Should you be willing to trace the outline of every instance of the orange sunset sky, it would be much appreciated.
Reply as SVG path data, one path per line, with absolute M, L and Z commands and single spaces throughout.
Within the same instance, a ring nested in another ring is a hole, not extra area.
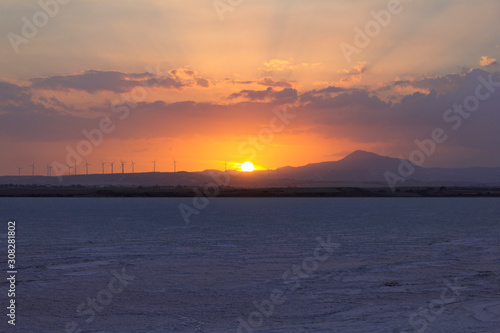
M 294 166 L 339 159 L 351 152 L 360 149 L 395 157 L 406 157 L 415 147 L 415 141 L 429 138 L 433 129 L 442 127 L 450 137 L 423 166 L 461 167 L 474 166 L 500 166 L 500 88 L 494 84 L 482 89 L 489 94 L 475 111 L 462 118 L 458 129 L 451 128 L 454 122 L 443 119 L 447 110 L 474 94 L 482 79 L 500 83 L 498 59 L 500 55 L 500 2 L 496 0 L 384 1 L 298 0 L 186 1 L 174 0 L 44 1 L 46 8 L 37 1 L 3 0 L 0 7 L 0 175 L 17 174 L 19 165 L 25 174 L 31 174 L 30 164 L 36 163 L 35 174 L 46 174 L 45 166 L 55 161 L 67 165 L 68 152 L 90 147 L 80 158 L 90 163 L 90 173 L 100 173 L 102 161 L 116 161 L 115 172 L 119 170 L 119 160 L 135 162 L 135 172 L 150 172 L 156 159 L 157 171 L 172 171 L 175 157 L 178 171 L 199 171 L 210 168 L 223 169 L 225 160 L 234 168 L 249 159 L 260 169 L 288 165 Z M 102 138 L 84 148 L 85 132 L 101 131 Z M 276 112 L 289 115 L 285 122 L 277 117 Z M 106 134 L 100 130 L 104 118 L 106 123 Z M 250 143 L 256 137 L 258 146 Z

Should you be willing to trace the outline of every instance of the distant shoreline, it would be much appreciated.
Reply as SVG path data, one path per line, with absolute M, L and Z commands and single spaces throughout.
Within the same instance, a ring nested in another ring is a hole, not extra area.
M 403 187 L 397 188 L 394 192 L 387 188 L 335 187 L 292 187 L 246 188 L 221 187 L 216 197 L 322 197 L 440 197 L 500 197 L 500 188 L 486 187 Z M 164 187 L 160 186 L 144 187 L 128 187 L 108 186 L 104 187 L 86 186 L 67 186 L 53 187 L 26 185 L 18 185 L 14 186 L 0 186 L 0 197 L 103 197 L 194 197 L 203 192 L 203 188 L 197 187 Z

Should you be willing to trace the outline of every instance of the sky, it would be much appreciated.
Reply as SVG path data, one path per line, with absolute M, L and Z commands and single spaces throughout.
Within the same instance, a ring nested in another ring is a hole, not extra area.
M 1 0 L 0 8 L 0 175 L 31 174 L 35 162 L 35 174 L 46 175 L 48 164 L 60 169 L 76 162 L 78 173 L 84 173 L 86 160 L 91 173 L 101 173 L 102 162 L 115 162 L 114 171 L 121 171 L 120 160 L 126 162 L 125 171 L 130 173 L 133 160 L 135 172 L 150 172 L 156 159 L 156 171 L 173 171 L 175 158 L 178 171 L 235 168 L 248 159 L 261 169 L 337 160 L 356 150 L 364 150 L 387 156 L 408 158 L 420 150 L 426 157 L 419 162 L 425 167 L 500 167 L 500 66 L 496 59 L 500 59 L 500 3 L 496 0 L 383 0 L 191 0 L 110 0 L 106 1 L 82 0 Z M 447 140 L 435 140 L 435 130 L 441 130 Z M 110 172 L 110 165 L 105 163 L 105 172 Z

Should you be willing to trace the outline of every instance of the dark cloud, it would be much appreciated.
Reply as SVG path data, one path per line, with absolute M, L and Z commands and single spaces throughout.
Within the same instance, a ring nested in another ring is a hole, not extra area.
M 263 100 L 270 97 L 274 90 L 270 87 L 265 90 L 261 91 L 251 90 L 243 90 L 238 93 L 234 93 L 232 94 L 227 98 L 232 99 L 242 97 L 244 97 L 251 100 Z
M 400 86 L 401 87 L 411 87 L 419 89 L 434 90 L 441 94 L 445 94 L 454 91 L 458 90 L 465 82 L 466 74 L 449 74 L 449 75 L 426 78 L 414 80 L 398 80 L 390 84 L 380 90 L 385 90 Z
M 282 90 L 274 92 L 273 96 L 272 97 L 276 102 L 281 103 L 292 103 L 296 101 L 298 97 L 298 95 L 297 90 L 290 88 L 286 88 Z
M 120 114 L 113 112 L 110 103 L 68 114 L 71 109 L 50 95 L 40 96 L 40 92 L 33 94 L 31 88 L 0 81 L 0 132 L 13 141 L 58 141 L 82 139 L 82 130 L 97 128 L 99 120 L 105 115 L 119 125 L 109 137 L 121 139 L 187 135 L 191 133 L 231 133 L 244 127 L 267 121 L 273 105 L 284 103 L 294 103 L 293 113 L 301 115 L 290 126 L 290 130 L 307 128 L 308 132 L 328 138 L 340 138 L 360 143 L 379 143 L 384 146 L 396 145 L 414 149 L 414 141 L 429 138 L 433 130 L 438 127 L 445 129 L 450 138 L 445 145 L 447 150 L 483 151 L 483 156 L 499 156 L 500 132 L 497 127 L 500 122 L 500 86 L 485 100 L 480 102 L 480 108 L 464 120 L 459 130 L 451 130 L 451 124 L 444 121 L 442 116 L 455 104 L 462 104 L 467 97 L 475 94 L 481 78 L 488 81 L 490 73 L 482 70 L 472 70 L 463 75 L 451 75 L 408 82 L 394 82 L 392 86 L 409 84 L 430 87 L 439 87 L 439 83 L 446 85 L 447 89 L 431 89 L 407 95 L 395 102 L 388 102 L 373 92 L 362 89 L 346 89 L 333 86 L 306 92 L 299 96 L 296 90 L 291 88 L 276 90 L 272 87 L 262 90 L 242 90 L 229 97 L 233 99 L 240 98 L 244 100 L 226 105 L 188 101 L 172 103 L 161 101 L 136 103 L 125 122 L 119 119 Z M 128 79 L 141 81 L 145 77 L 137 73 L 138 77 Z M 497 75 L 492 81 L 500 82 Z M 94 119 L 88 116 L 92 111 Z
M 309 102 L 319 95 L 325 95 L 329 94 L 342 92 L 346 91 L 346 89 L 338 87 L 333 86 L 329 86 L 329 87 L 322 89 L 318 90 L 314 90 L 303 93 L 300 97 L 301 102 Z M 320 97 L 321 98 L 324 96 Z
M 313 90 L 313 93 L 323 94 L 324 93 L 336 93 L 345 91 L 345 89 L 343 88 L 333 86 L 329 86 L 329 87 L 319 90 Z
M 61 106 L 65 105 L 53 97 L 48 98 L 42 97 L 36 100 L 28 88 L 18 86 L 10 83 L 0 82 L 0 133 L 8 136 L 16 141 L 20 141 L 63 140 L 73 135 L 71 131 L 77 126 L 82 126 L 89 120 L 68 115 L 63 115 L 49 105 Z
M 239 84 L 246 85 L 255 83 L 255 81 L 249 81 L 251 80 L 244 81 L 236 80 L 228 78 L 223 79 L 228 83 L 235 84 Z
M 122 93 L 127 92 L 138 86 L 148 86 L 159 85 L 165 88 L 181 89 L 184 85 L 180 79 L 169 76 L 159 76 L 155 74 L 145 73 L 133 74 L 114 71 L 109 71 L 89 70 L 79 74 L 60 76 L 53 76 L 42 78 L 35 78 L 30 80 L 31 88 L 35 89 L 68 91 L 66 90 L 80 90 L 90 93 L 94 93 L 100 91 L 110 91 L 116 93 Z
M 271 87 L 275 87 L 292 88 L 292 84 L 290 82 L 286 81 L 275 81 L 270 77 L 266 77 L 256 82 L 260 85 Z
M 209 81 L 207 79 L 201 78 L 196 78 L 195 80 L 198 86 L 204 87 L 206 87 L 204 88 L 209 87 Z
M 462 78 L 457 76 L 449 76 L 461 83 L 456 89 L 450 92 L 441 94 L 432 89 L 429 93 L 417 92 L 406 96 L 396 103 L 386 102 L 375 95 L 363 90 L 345 92 L 332 97 L 318 94 L 314 95 L 309 94 L 307 101 L 302 107 L 302 112 L 306 113 L 309 121 L 314 123 L 310 130 L 326 136 L 349 139 L 355 142 L 365 143 L 382 142 L 386 145 L 390 144 L 406 146 L 414 150 L 414 141 L 429 138 L 434 128 L 443 128 L 450 137 L 445 146 L 450 149 L 466 148 L 472 150 L 485 150 L 497 154 L 499 150 L 500 132 L 497 127 L 500 122 L 500 86 L 485 100 L 480 102 L 480 107 L 466 118 L 462 119 L 461 126 L 456 130 L 452 128 L 453 123 L 444 121 L 444 114 L 456 104 L 463 104 L 465 99 L 475 95 L 477 86 L 481 83 L 480 77 L 487 81 L 490 73 L 480 70 L 472 70 Z M 493 77 L 494 82 L 500 82 L 500 77 Z M 453 81 L 447 79 L 442 82 Z M 301 95 L 301 101 L 305 99 Z
M 231 99 L 242 97 L 248 99 L 252 101 L 256 101 L 271 100 L 275 102 L 282 103 L 289 103 L 293 102 L 298 99 L 298 94 L 296 90 L 291 88 L 286 88 L 280 91 L 276 91 L 271 87 L 269 87 L 265 90 L 243 90 L 238 93 L 231 94 L 228 98 Z
M 0 81 L 0 105 L 6 105 L 12 103 L 16 103 L 22 100 L 31 100 L 31 94 L 29 89 L 12 84 L 4 81 Z

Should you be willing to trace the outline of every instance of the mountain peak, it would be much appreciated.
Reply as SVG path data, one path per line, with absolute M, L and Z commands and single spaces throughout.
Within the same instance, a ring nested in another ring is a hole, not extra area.
M 362 161 L 371 160 L 378 158 L 382 158 L 382 156 L 378 155 L 377 154 L 361 150 L 357 150 L 343 158 L 342 161 L 347 161 L 358 162 Z

